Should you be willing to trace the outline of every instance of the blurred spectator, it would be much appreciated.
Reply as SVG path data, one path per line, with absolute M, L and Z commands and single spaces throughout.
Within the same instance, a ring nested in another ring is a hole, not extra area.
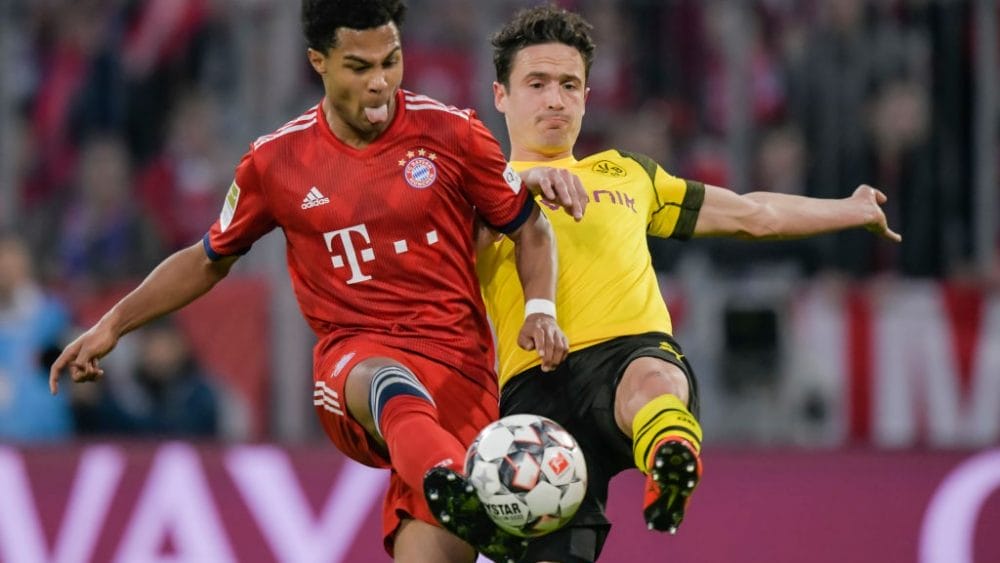
M 675 173 L 673 149 L 671 144 L 670 127 L 671 117 L 669 104 L 665 101 L 649 100 L 635 111 L 624 115 L 611 124 L 607 144 L 616 148 L 644 154 L 663 166 L 668 172 Z
M 890 196 L 887 208 L 890 220 L 898 224 L 906 235 L 900 247 L 879 244 L 882 270 L 894 266 L 907 275 L 923 276 L 942 275 L 944 270 L 942 241 L 944 237 L 942 216 L 943 202 L 934 180 L 933 160 L 929 140 L 930 119 L 927 90 L 913 81 L 899 80 L 886 85 L 878 92 L 872 116 L 872 125 L 876 151 L 877 175 L 871 180 Z
M 69 285 L 71 291 L 77 292 L 100 288 L 108 284 L 147 273 L 161 254 L 155 233 L 139 212 L 133 191 L 128 156 L 121 141 L 114 137 L 99 137 L 90 141 L 84 146 L 79 166 L 78 185 L 72 201 L 65 207 L 54 244 L 54 257 L 59 261 L 53 266 L 58 276 Z
M 217 436 L 220 424 L 219 394 L 208 376 L 194 358 L 184 334 L 170 321 L 162 321 L 138 331 L 138 361 L 131 375 L 110 374 L 102 384 L 73 386 L 74 415 L 78 432 L 82 434 L 105 434 L 152 437 L 212 438 Z
M 68 326 L 68 314 L 59 303 L 47 295 L 34 280 L 27 247 L 21 239 L 9 234 L 0 234 L 0 440 L 31 441 L 59 439 L 72 433 L 72 422 L 68 406 L 63 397 L 52 397 L 47 389 L 48 364 L 53 361 L 61 339 Z
M 921 61 L 919 42 L 905 41 L 891 19 L 875 17 L 875 7 L 861 0 L 836 0 L 819 4 L 819 27 L 810 31 L 802 45 L 787 42 L 786 46 L 800 46 L 802 50 L 788 52 L 795 121 L 802 125 L 809 154 L 807 195 L 818 197 L 847 197 L 861 183 L 878 183 L 875 141 L 865 118 L 870 112 L 873 99 L 884 83 L 896 76 L 911 74 L 918 71 L 913 67 Z M 862 275 L 885 268 L 886 257 L 879 254 L 878 242 L 864 233 L 851 231 L 824 238 L 821 246 L 822 262 L 850 274 Z
M 630 45 L 634 32 L 627 17 L 628 10 L 622 8 L 616 0 L 589 0 L 580 4 L 580 10 L 590 22 L 600 22 L 593 29 L 593 38 L 598 47 L 600 55 L 594 59 L 588 80 L 590 91 L 588 101 L 589 111 L 588 120 L 601 119 L 606 112 L 611 114 L 634 111 L 637 102 L 636 87 L 639 81 L 637 76 L 634 59 Z
M 82 0 L 78 2 L 33 2 L 28 10 L 29 26 L 32 31 L 32 43 L 24 55 L 29 64 L 22 74 L 31 77 L 31 90 L 25 93 L 25 110 L 30 116 L 34 160 L 29 164 L 21 190 L 21 200 L 29 207 L 47 204 L 69 183 L 77 157 L 77 140 L 84 132 L 80 129 L 101 120 L 107 125 L 107 111 L 114 111 L 120 100 L 106 91 L 89 99 L 99 103 L 98 108 L 87 105 L 81 94 L 93 89 L 87 85 L 94 80 L 94 70 L 105 49 L 107 32 L 114 22 L 111 3 L 103 0 Z
M 468 0 L 442 0 L 431 2 L 419 0 L 410 2 L 403 38 L 406 45 L 406 74 L 403 86 L 408 90 L 420 92 L 458 107 L 474 107 L 481 93 L 489 91 L 488 84 L 480 84 L 471 78 L 476 76 L 476 52 L 486 45 L 477 30 L 477 11 L 471 8 Z
M 703 94 L 706 113 L 704 117 L 706 124 L 713 133 L 728 132 L 732 100 L 733 80 L 741 80 L 743 76 L 731 74 L 731 62 L 726 59 L 738 55 L 749 67 L 744 73 L 748 82 L 746 95 L 749 106 L 749 119 L 759 125 L 769 125 L 784 113 L 786 92 L 783 75 L 772 46 L 767 41 L 762 29 L 764 18 L 761 11 L 745 8 L 745 19 L 738 20 L 735 5 L 717 0 L 707 3 L 705 17 L 707 52 Z M 738 26 L 747 26 L 742 34 L 746 35 L 748 53 L 736 55 L 727 52 L 731 47 L 732 37 L 738 33 Z
M 806 195 L 805 176 L 805 148 L 801 133 L 798 129 L 790 125 L 778 125 L 764 132 L 757 155 L 756 176 L 756 187 L 773 192 L 796 195 Z
M 183 99 L 173 117 L 165 151 L 140 172 L 136 185 L 146 215 L 151 218 L 168 250 L 177 250 L 200 239 L 218 215 L 223 195 L 231 179 L 232 170 L 217 130 L 219 122 L 218 109 L 208 97 L 192 93 Z
M 14 37 L 14 69 L 22 80 L 16 93 L 19 110 L 31 118 L 30 143 L 35 145 L 34 156 L 21 179 L 21 198 L 27 208 L 47 210 L 71 184 L 82 143 L 97 134 L 112 132 L 124 137 L 130 156 L 140 163 L 157 154 L 163 143 L 170 116 L 180 93 L 200 84 L 210 85 L 217 94 L 228 94 L 237 87 L 234 75 L 239 65 L 233 61 L 231 37 L 214 17 L 221 4 L 208 0 L 151 0 L 140 2 L 123 2 L 116 0 L 55 1 L 24 3 L 16 13 L 26 21 L 27 38 Z

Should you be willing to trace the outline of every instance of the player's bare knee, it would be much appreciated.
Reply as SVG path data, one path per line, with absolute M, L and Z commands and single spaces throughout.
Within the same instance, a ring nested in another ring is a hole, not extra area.
M 676 365 L 654 357 L 641 357 L 631 362 L 625 371 L 616 391 L 615 404 L 615 418 L 619 428 L 628 435 L 631 435 L 631 423 L 636 413 L 651 400 L 663 395 L 674 395 L 684 404 L 688 403 L 690 393 L 688 380 L 684 372 Z
M 618 395 L 627 400 L 635 399 L 640 401 L 644 404 L 655 397 L 666 394 L 674 395 L 684 403 L 688 403 L 689 395 L 689 383 L 687 377 L 681 368 L 676 365 L 654 357 L 642 357 L 632 361 L 626 369 L 618 388 Z

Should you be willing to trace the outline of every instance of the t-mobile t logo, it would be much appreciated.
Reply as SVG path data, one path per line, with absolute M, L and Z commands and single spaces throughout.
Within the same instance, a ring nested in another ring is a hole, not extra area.
M 324 233 L 324 237 L 328 251 L 334 255 L 331 257 L 334 268 L 341 268 L 345 266 L 344 257 L 346 255 L 347 264 L 350 268 L 352 276 L 347 280 L 347 284 L 353 284 L 372 279 L 370 275 L 365 275 L 361 270 L 358 258 L 365 262 L 371 262 L 375 257 L 373 249 L 369 247 L 356 251 L 352 238 L 352 233 L 360 234 L 365 244 L 371 244 L 370 238 L 365 225 L 361 224 L 338 230 Z M 339 238 L 343 247 L 344 255 L 334 253 L 333 242 L 334 238 Z

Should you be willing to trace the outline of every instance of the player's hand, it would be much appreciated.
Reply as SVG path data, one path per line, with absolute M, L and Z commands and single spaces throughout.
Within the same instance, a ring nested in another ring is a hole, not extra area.
M 553 167 L 540 166 L 527 169 L 521 176 L 523 181 L 533 195 L 540 195 L 546 203 L 562 207 L 569 214 L 573 216 L 575 220 L 580 221 L 584 215 L 589 198 L 579 178 L 568 170 Z
M 569 349 L 568 340 L 554 318 L 544 313 L 535 313 L 527 316 L 518 337 L 518 345 L 525 350 L 537 350 L 542 362 L 541 369 L 546 372 L 554 370 L 565 358 Z
M 58 380 L 64 370 L 68 369 L 74 383 L 78 383 L 98 380 L 105 373 L 99 365 L 99 360 L 112 350 L 117 342 L 118 338 L 108 330 L 104 329 L 99 323 L 70 343 L 53 363 L 51 367 L 49 380 L 50 390 L 53 395 L 58 392 Z
M 887 200 L 887 196 L 879 190 L 867 185 L 860 185 L 849 198 L 861 205 L 864 215 L 864 227 L 872 233 L 896 242 L 901 242 L 902 236 L 890 229 L 882 206 Z

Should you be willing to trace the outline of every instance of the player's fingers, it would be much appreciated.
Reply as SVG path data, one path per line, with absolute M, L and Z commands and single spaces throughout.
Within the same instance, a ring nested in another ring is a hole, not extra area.
M 541 359 L 543 372 L 553 371 L 558 362 L 555 360 L 556 356 L 555 343 L 547 329 L 543 328 L 536 333 L 536 343 Z
M 572 183 L 575 194 L 575 200 L 573 217 L 578 221 L 581 220 L 585 212 L 586 207 L 589 201 L 589 197 L 579 177 L 574 174 L 572 176 Z
M 574 203 L 571 190 L 571 186 L 566 175 L 567 171 L 561 169 L 554 180 L 554 189 L 558 198 L 557 202 L 563 209 L 567 213 L 572 215 Z
M 50 368 L 49 381 L 50 392 L 54 395 L 58 393 L 58 381 L 62 371 L 65 369 L 69 362 L 69 358 L 70 352 L 68 348 L 59 355 Z
M 534 340 L 530 333 L 528 332 L 526 328 L 522 328 L 521 332 L 519 333 L 517 342 L 519 346 L 523 349 L 527 351 L 532 351 L 535 347 Z
M 73 365 L 71 369 L 71 375 L 74 382 L 77 383 L 93 381 L 99 380 L 103 375 L 105 371 L 88 364 L 82 365 L 84 366 Z
M 551 353 L 549 361 L 552 369 L 554 369 L 565 360 L 569 347 L 567 338 L 560 328 L 553 322 L 549 328 L 547 336 L 547 342 Z
M 553 179 L 553 189 L 557 203 L 558 203 L 565 208 L 571 208 L 573 201 L 571 196 L 570 187 L 567 181 L 566 175 L 566 171 L 562 170 L 558 170 Z
M 581 207 L 582 205 L 576 184 L 578 180 L 577 176 L 568 170 L 563 170 L 564 178 L 563 178 L 566 191 L 566 202 L 572 215 L 576 218 L 578 214 L 582 211 Z
M 560 348 L 560 353 L 558 359 L 558 363 L 562 363 L 568 355 L 569 351 L 569 344 L 568 339 L 560 329 L 558 337 Z
M 544 200 L 555 201 L 555 195 L 553 191 L 553 187 L 551 179 L 547 176 L 543 176 L 539 181 L 539 187 Z
M 876 203 L 880 205 L 884 204 L 888 199 L 886 194 L 880 190 L 873 188 L 871 188 L 875 198 Z
M 535 349 L 542 360 L 543 365 L 547 362 L 547 358 L 550 353 L 549 347 L 546 339 L 544 330 L 538 329 L 533 332 L 532 337 Z

